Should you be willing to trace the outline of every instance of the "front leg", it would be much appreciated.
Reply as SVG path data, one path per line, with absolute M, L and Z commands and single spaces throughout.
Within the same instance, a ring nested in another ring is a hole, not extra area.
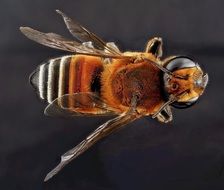
M 173 118 L 170 105 L 171 104 L 177 100 L 177 97 L 171 95 L 169 98 L 169 100 L 162 105 L 158 110 L 157 112 L 152 115 L 152 118 L 157 118 L 160 122 L 167 123 L 171 121 L 172 121 Z
M 167 123 L 171 121 L 172 121 L 173 117 L 171 109 L 171 108 L 169 105 L 165 107 L 156 117 L 158 121 L 163 123 Z
M 147 53 L 151 53 L 152 54 L 157 58 L 163 57 L 162 56 L 162 52 L 163 54 L 162 47 L 163 45 L 162 38 L 158 37 L 156 37 L 152 38 L 152 39 L 148 41 L 145 52 Z

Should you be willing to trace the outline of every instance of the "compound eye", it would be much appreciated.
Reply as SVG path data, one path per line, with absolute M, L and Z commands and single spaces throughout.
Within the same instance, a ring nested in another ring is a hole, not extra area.
M 179 87 L 180 86 L 176 83 L 173 83 L 171 86 L 172 91 L 173 90 L 177 90 Z
M 172 59 L 167 63 L 165 67 L 170 71 L 172 72 L 180 69 L 189 68 L 196 67 L 197 65 L 193 60 L 185 56 L 179 56 L 177 57 L 176 57 Z
M 182 109 L 190 107 L 196 103 L 198 99 L 198 97 L 194 97 L 196 98 L 193 98 L 186 102 L 181 102 L 175 101 L 177 102 L 172 103 L 172 106 L 176 108 Z

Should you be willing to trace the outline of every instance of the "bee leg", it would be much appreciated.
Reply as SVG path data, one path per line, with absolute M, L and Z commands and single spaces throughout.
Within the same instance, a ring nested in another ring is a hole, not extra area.
M 169 100 L 162 105 L 157 112 L 152 115 L 152 118 L 156 118 L 161 122 L 167 123 L 168 122 L 172 121 L 172 114 L 171 110 L 170 105 L 171 104 L 177 100 L 177 97 L 171 95 L 169 98 Z
M 151 53 L 152 54 L 157 58 L 163 57 L 162 56 L 162 47 L 163 45 L 162 38 L 158 37 L 156 37 L 152 38 L 152 39 L 148 41 L 145 52 L 147 53 Z
M 167 123 L 171 121 L 172 121 L 173 117 L 172 113 L 171 108 L 170 106 L 166 106 L 156 117 L 158 121 L 163 123 Z

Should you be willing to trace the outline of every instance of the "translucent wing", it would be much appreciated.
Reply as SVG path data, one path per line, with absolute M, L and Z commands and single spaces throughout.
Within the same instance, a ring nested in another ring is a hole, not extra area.
M 96 49 L 93 47 L 74 41 L 69 40 L 57 34 L 53 33 L 44 33 L 33 29 L 29 27 L 20 27 L 21 32 L 27 37 L 32 40 L 36 42 L 49 47 L 58 49 L 66 51 L 73 52 L 78 54 L 82 54 L 96 56 L 113 58 L 122 59 L 127 58 L 131 58 L 128 56 L 118 55 L 114 55 L 114 54 L 110 52 L 106 52 L 102 50 Z
M 65 14 L 59 10 L 56 10 L 63 18 L 66 25 L 71 34 L 76 38 L 82 42 L 86 42 L 90 41 L 94 43 L 93 44 L 97 49 L 104 50 L 104 49 L 111 53 L 115 55 L 122 55 L 119 50 L 110 46 L 100 38 L 96 35 L 93 33 L 89 31 L 84 27 L 80 25 L 77 21 L 73 20 L 70 18 Z
M 136 103 L 135 102 L 131 105 L 133 105 L 129 111 L 130 112 L 124 113 L 115 118 L 108 121 L 102 125 L 100 126 L 80 143 L 76 146 L 67 152 L 61 157 L 61 161 L 58 166 L 55 167 L 52 171 L 48 173 L 44 181 L 47 181 L 61 170 L 69 163 L 74 159 L 84 152 L 98 141 L 104 137 L 120 129 L 125 125 L 135 120 L 136 119 L 142 117 L 136 113 L 135 110 Z M 136 99 L 133 100 L 136 101 Z
M 113 115 L 117 115 L 115 109 L 110 107 L 98 96 L 94 93 L 76 93 L 74 94 L 67 94 L 60 97 L 56 99 L 50 104 L 49 104 L 45 110 L 45 114 L 51 116 L 62 116 L 66 117 L 81 116 L 93 116 L 97 115 L 97 116 L 101 115 L 102 116 Z
M 29 27 L 20 27 L 21 32 L 27 37 L 32 40 L 43 45 L 53 48 L 64 50 L 72 52 L 77 51 L 80 47 L 81 44 L 77 42 L 73 41 L 69 41 L 69 40 L 57 34 L 53 33 L 43 33 L 39 31 L 33 29 Z

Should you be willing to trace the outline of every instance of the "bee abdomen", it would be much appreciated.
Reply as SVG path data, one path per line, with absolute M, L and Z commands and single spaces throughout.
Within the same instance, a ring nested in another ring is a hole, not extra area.
M 69 77 L 68 75 L 69 71 L 69 67 L 71 60 L 71 56 L 65 56 L 58 58 L 48 60 L 50 61 L 45 62 L 38 67 L 31 75 L 30 78 L 30 82 L 32 86 L 33 86 L 37 93 L 40 98 L 50 103 L 55 99 L 58 97 L 68 93 L 68 85 Z
M 101 73 L 103 69 L 103 66 L 100 58 L 90 57 L 92 56 L 84 56 L 78 55 L 80 56 L 66 56 L 49 60 L 41 65 L 31 74 L 30 79 L 31 84 L 37 92 L 38 96 L 42 99 L 50 103 L 58 97 L 60 97 L 66 94 L 72 94 L 82 92 L 95 92 L 99 93 L 101 88 L 100 79 Z

